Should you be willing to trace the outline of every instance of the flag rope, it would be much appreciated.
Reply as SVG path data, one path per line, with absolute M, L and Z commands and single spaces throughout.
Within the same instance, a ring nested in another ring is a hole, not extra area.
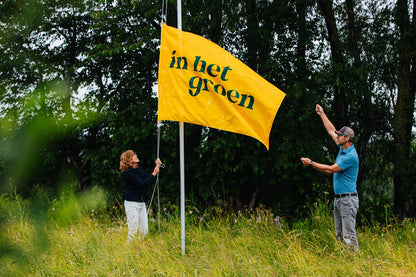
M 155 193 L 156 189 L 157 191 L 157 206 L 158 220 L 158 224 L 159 234 L 161 237 L 160 218 L 160 199 L 159 180 L 159 174 L 158 172 L 156 176 L 156 180 L 155 184 L 149 205 L 148 215 L 150 214 L 151 208 L 151 207 Z M 157 126 L 157 158 L 159 158 L 160 148 L 160 124 L 158 121 Z M 165 168 L 165 164 L 161 163 L 160 168 Z
M 159 234 L 161 237 L 160 218 L 160 200 L 159 179 L 159 173 L 158 173 L 153 191 L 149 205 L 149 209 L 148 214 L 149 215 L 154 196 L 156 190 L 157 188 L 157 195 L 158 223 Z M 166 0 L 162 0 L 161 17 L 161 31 L 163 23 L 166 23 L 167 19 L 167 8 L 168 4 Z M 157 158 L 160 158 L 159 154 L 160 152 L 160 122 L 157 122 Z M 165 164 L 161 163 L 160 168 L 165 168 Z

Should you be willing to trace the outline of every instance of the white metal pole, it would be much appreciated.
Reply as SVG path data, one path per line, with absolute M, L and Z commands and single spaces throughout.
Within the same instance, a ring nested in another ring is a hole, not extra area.
M 183 122 L 179 122 L 180 144 L 180 194 L 181 224 L 181 244 L 182 254 L 185 254 L 185 180 L 184 159 L 184 124 Z
M 182 254 L 185 254 L 185 172 L 184 167 L 185 169 L 184 158 L 184 123 L 179 121 L 180 150 L 180 202 L 181 208 L 180 206 L 181 214 L 181 244 Z M 182 19 L 181 0 L 177 0 L 177 21 L 178 29 L 182 31 Z

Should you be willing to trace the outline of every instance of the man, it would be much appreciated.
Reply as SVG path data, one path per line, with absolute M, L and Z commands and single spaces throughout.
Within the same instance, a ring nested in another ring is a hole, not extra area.
M 339 150 L 335 163 L 332 165 L 323 164 L 313 161 L 309 158 L 302 157 L 301 160 L 304 165 L 311 166 L 317 170 L 324 173 L 333 174 L 333 186 L 335 195 L 334 204 L 334 212 L 335 232 L 338 240 L 345 242 L 353 250 L 359 250 L 355 227 L 357 210 L 359 205 L 359 201 L 356 187 L 356 183 L 359 169 L 359 161 L 357 153 L 352 141 L 354 137 L 354 131 L 349 127 L 344 126 L 338 131 L 337 131 L 324 112 L 323 108 L 317 104 L 316 107 L 316 112 L 320 117 L 328 133 L 338 146 Z

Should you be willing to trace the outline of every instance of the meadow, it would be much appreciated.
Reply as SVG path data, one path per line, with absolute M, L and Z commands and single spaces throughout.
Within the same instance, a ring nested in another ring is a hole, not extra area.
M 78 199 L 69 197 L 66 201 L 49 201 L 41 198 L 36 201 L 29 202 L 18 199 L 1 199 L 0 276 L 416 276 L 416 223 L 414 219 L 391 220 L 389 225 L 381 225 L 376 223 L 359 226 L 357 233 L 361 251 L 353 253 L 335 240 L 329 200 L 310 207 L 310 216 L 291 223 L 263 208 L 239 213 L 226 212 L 217 207 L 203 212 L 189 205 L 186 210 L 186 253 L 182 254 L 180 243 L 180 219 L 177 207 L 171 205 L 161 208 L 160 214 L 150 215 L 150 234 L 144 239 L 130 244 L 126 243 L 127 229 L 121 205 L 115 205 L 111 208 L 100 208 L 98 202 L 93 205 L 85 205 L 81 203 L 92 203 L 90 198 Z

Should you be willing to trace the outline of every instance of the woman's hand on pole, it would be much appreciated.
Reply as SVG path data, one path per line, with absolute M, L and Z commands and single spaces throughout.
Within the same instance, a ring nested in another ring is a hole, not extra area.
M 160 159 L 161 158 L 157 158 L 155 161 L 155 167 L 153 173 L 151 174 L 155 176 L 159 173 L 161 166 L 163 169 L 164 165 Z

